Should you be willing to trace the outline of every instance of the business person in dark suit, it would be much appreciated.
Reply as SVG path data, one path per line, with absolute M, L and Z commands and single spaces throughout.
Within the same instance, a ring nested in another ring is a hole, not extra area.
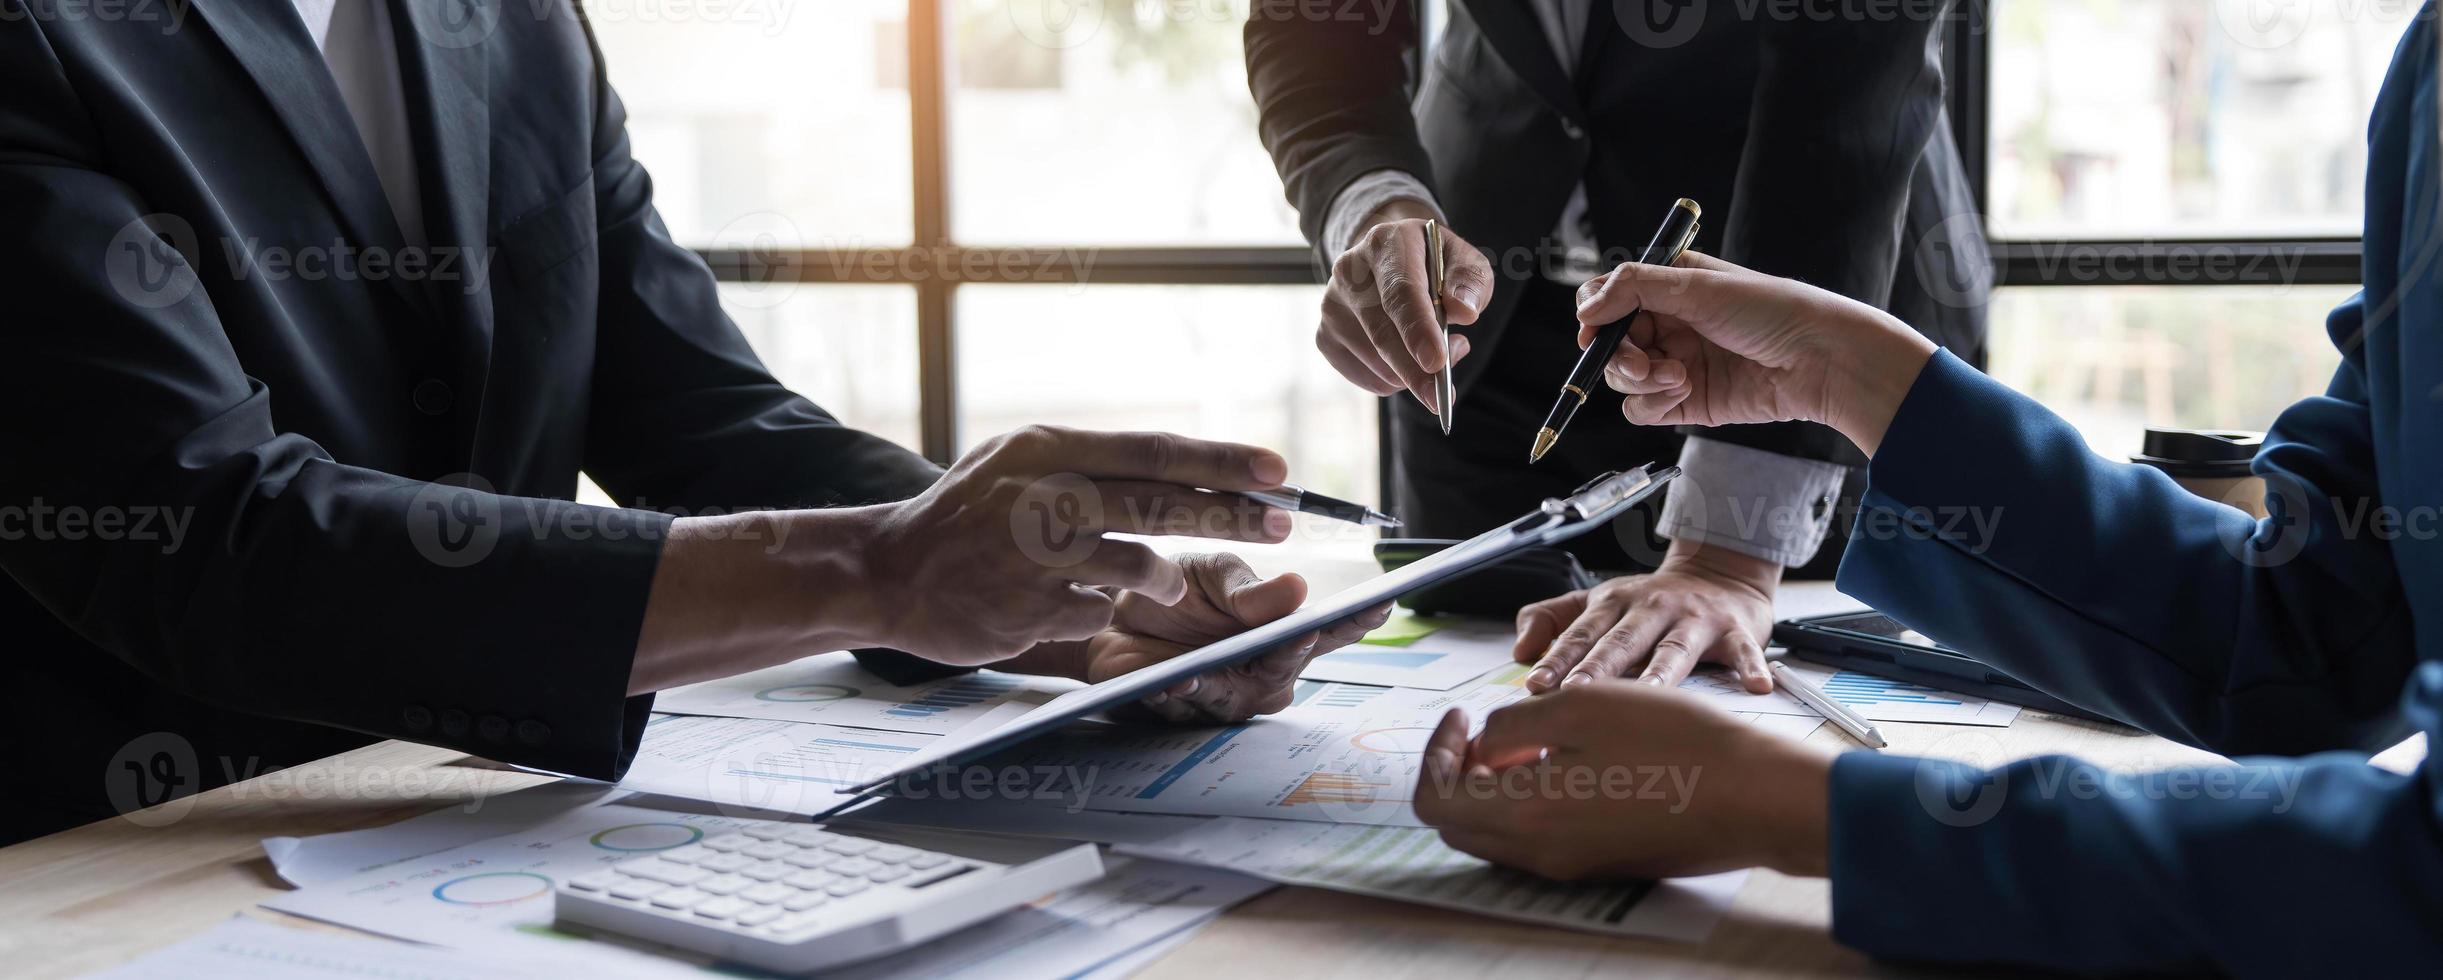
M 1257 0 L 1245 30 L 1246 62 L 1263 135 L 1308 237 L 1332 271 L 1317 340 L 1323 355 L 1353 384 L 1394 398 L 1390 428 L 1396 510 L 1417 537 L 1467 537 L 1609 469 L 1676 457 L 1686 472 L 1662 505 L 1573 544 L 1594 568 L 1650 572 L 1522 610 L 1517 656 L 1536 665 L 1529 687 L 1633 672 L 1673 685 L 1700 659 L 1732 665 L 1755 690 L 1771 686 L 1761 656 L 1773 591 L 1786 567 L 1809 565 L 1834 521 L 1858 457 L 1823 426 L 1785 422 L 1680 436 L 1669 428 L 1622 425 L 1616 395 L 1599 391 L 1549 457 L 1530 467 L 1526 454 L 1577 353 L 1569 328 L 1573 288 L 1640 250 L 1677 197 L 1706 208 L 1699 248 L 1890 310 L 1972 363 L 1982 363 L 1988 261 L 1944 110 L 1938 36 L 1948 6 L 1903 5 L 1899 17 L 1828 18 L 1786 5 L 1689 4 L 1675 0 L 1452 0 L 1442 40 L 1417 72 L 1415 2 L 1387 3 L 1388 21 L 1294 0 Z M 1425 286 L 1422 221 L 1437 217 L 1450 236 L 1452 351 L 1444 351 Z M 1448 438 L 1432 414 L 1433 374 L 1454 361 L 1459 396 Z M 1820 576 L 1837 560 L 1838 541 L 1809 569 Z
M 2443 551 L 2443 223 L 2438 223 L 2436 6 L 2426 4 L 2399 48 L 2370 125 L 2362 289 L 2325 323 L 2342 360 L 2326 391 L 2283 412 L 2254 460 L 2271 518 L 2187 494 L 2155 469 L 2100 459 L 2059 416 L 1980 374 L 1879 310 L 1700 256 L 1681 269 L 1628 267 L 1591 289 L 1581 318 L 1602 324 L 1641 304 L 1649 313 L 1608 375 L 1636 421 L 1714 425 L 1792 416 L 1828 422 L 1871 455 L 1865 517 L 1838 574 L 1842 589 L 1922 631 L 2078 705 L 2218 753 L 2296 755 L 2130 777 L 2055 755 L 1990 769 L 1859 751 L 1833 757 L 1755 732 L 1681 692 L 1603 684 L 1495 713 L 1475 743 L 1449 721 L 1430 747 L 1418 809 L 1458 847 L 1560 876 L 1675 874 L 1760 864 L 1830 878 L 1835 936 L 1870 953 L 1955 962 L 2029 964 L 2098 973 L 2433 976 L 2443 964 L 2443 783 Z M 1676 766 L 1703 773 L 1693 800 L 1499 799 L 1459 773 L 1548 755 L 1562 766 Z M 2367 755 L 2415 732 L 2426 736 L 2427 754 L 2408 775 L 2368 766 Z M 1952 534 L 1927 518 L 1968 508 L 1998 517 L 1985 535 Z M 1666 363 L 1693 380 L 1657 380 Z
M 1030 429 L 986 443 L 949 471 L 846 425 L 774 382 L 720 308 L 712 274 L 664 230 L 591 36 L 574 4 L 462 0 L 200 0 L 180 23 L 0 0 L 0 292 L 8 307 L 0 392 L 0 638 L 8 650 L 10 707 L 0 715 L 11 784 L 0 841 L 20 839 L 392 736 L 556 771 L 612 779 L 633 755 L 655 690 L 839 648 L 890 647 L 936 661 L 1100 679 L 1292 611 L 1304 597 L 1294 576 L 1260 582 L 1233 558 L 1164 559 L 1106 529 L 1282 538 L 1287 516 L 1203 492 L 1278 484 L 1286 464 L 1270 451 L 1168 436 Z M 1236 717 L 1281 707 L 1303 658 L 1362 632 L 1363 622 L 1148 700 L 1147 711 L 1172 718 Z M 656 509 L 616 510 L 571 503 L 581 469 L 619 499 Z

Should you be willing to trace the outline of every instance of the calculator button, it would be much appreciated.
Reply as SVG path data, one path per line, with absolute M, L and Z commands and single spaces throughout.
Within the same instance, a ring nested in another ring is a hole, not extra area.
M 755 860 L 741 853 L 716 853 L 712 856 L 697 862 L 695 866 L 707 871 L 717 873 L 727 873 L 737 871 L 755 863 Z
M 912 872 L 904 867 L 892 865 L 881 867 L 869 872 L 865 875 L 866 879 L 876 883 L 888 883 L 909 876 Z
M 644 879 L 628 878 L 610 887 L 609 894 L 615 898 L 634 901 L 647 899 L 668 887 L 662 883 Z
M 920 870 L 934 868 L 949 862 L 949 857 L 936 853 L 922 853 L 911 858 L 906 862 L 909 867 Z
M 760 882 L 776 881 L 797 871 L 786 863 L 777 861 L 765 861 L 749 866 L 739 872 L 747 877 Z
M 701 902 L 693 907 L 694 914 L 707 918 L 718 919 L 728 918 L 753 906 L 749 903 L 736 897 L 721 897 Z
M 795 867 L 812 869 L 825 867 L 842 858 L 838 855 L 814 850 L 804 850 L 785 856 L 782 860 L 786 863 Z
M 873 841 L 856 838 L 842 837 L 823 844 L 825 849 L 838 854 L 849 855 L 858 855 L 874 849 L 877 845 Z
M 785 824 L 772 823 L 750 825 L 741 829 L 741 833 L 754 839 L 766 841 L 777 840 L 787 835 L 793 828 Z
M 792 830 L 781 839 L 793 844 L 809 847 L 820 846 L 836 838 L 838 836 L 822 830 L 809 827 L 801 827 Z
M 694 863 L 718 853 L 700 845 L 690 844 L 660 852 L 656 855 L 661 859 L 680 863 Z
M 828 901 L 829 896 L 818 891 L 808 891 L 799 893 L 783 901 L 780 907 L 791 912 L 801 912 L 818 906 Z
M 881 866 L 872 861 L 862 858 L 849 858 L 832 863 L 827 869 L 842 875 L 857 876 L 863 875 Z
M 650 901 L 656 907 L 674 910 L 688 909 L 713 897 L 702 892 L 688 888 L 675 888 L 653 896 Z
M 574 877 L 567 882 L 570 888 L 586 891 L 603 891 L 620 882 L 623 876 L 611 871 L 601 871 Z
M 745 848 L 740 853 L 751 859 L 766 860 L 778 858 L 796 851 L 797 846 L 781 841 L 774 840 L 761 843 Z
M 722 875 L 694 883 L 698 890 L 715 895 L 730 895 L 753 885 L 753 880 L 737 875 Z
M 832 897 L 844 897 L 855 894 L 864 890 L 868 887 L 864 881 L 853 879 L 843 879 L 827 886 L 824 891 Z
M 884 845 L 875 848 L 865 856 L 879 863 L 893 864 L 908 860 L 918 853 L 915 849 L 899 845 Z
M 765 906 L 757 906 L 737 914 L 733 920 L 741 926 L 749 927 L 761 925 L 778 918 L 784 914 L 781 909 Z
M 737 851 L 757 843 L 755 839 L 742 834 L 728 834 L 707 840 L 701 845 L 711 850 L 725 852 Z
M 796 873 L 784 879 L 782 883 L 794 888 L 803 889 L 815 889 L 823 887 L 839 879 L 839 876 L 826 871 L 810 870 Z
M 753 886 L 738 893 L 738 897 L 760 904 L 771 904 L 780 902 L 798 893 L 796 889 L 776 882 L 770 882 Z

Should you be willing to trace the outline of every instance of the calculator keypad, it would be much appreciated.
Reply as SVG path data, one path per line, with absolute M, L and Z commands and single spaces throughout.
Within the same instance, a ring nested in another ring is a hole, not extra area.
M 731 927 L 779 940 L 819 927 L 824 921 L 897 892 L 922 887 L 974 869 L 972 864 L 949 855 L 829 833 L 815 828 L 773 824 L 756 826 L 650 856 L 631 859 L 568 881 L 569 888 L 600 894 L 675 917 L 686 916 L 706 925 Z

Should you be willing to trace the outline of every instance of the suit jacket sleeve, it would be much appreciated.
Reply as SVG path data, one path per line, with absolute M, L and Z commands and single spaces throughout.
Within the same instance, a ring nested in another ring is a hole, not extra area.
M 1431 163 L 1419 139 L 1410 104 L 1410 60 L 1415 50 L 1416 4 L 1411 0 L 1392 0 L 1382 8 L 1385 19 L 1320 15 L 1308 0 L 1256 0 L 1243 35 L 1248 79 L 1259 114 L 1259 135 L 1281 175 L 1307 241 L 1323 249 L 1332 205 L 1344 188 L 1370 171 L 1394 170 L 1412 174 L 1432 189 Z
M 1935 33 L 1942 19 L 1892 18 L 1760 18 L 1756 26 L 1761 69 L 1752 98 L 1747 136 L 1724 229 L 1724 258 L 1775 275 L 1794 278 L 1881 308 L 1889 307 L 1912 180 L 1930 141 L 1942 137 L 1944 85 Z M 1829 428 L 1807 422 L 1705 429 L 1705 437 L 1811 459 L 1856 462 L 1856 451 Z
M 337 461 L 314 441 L 274 423 L 274 392 L 248 374 L 202 285 L 160 288 L 138 263 L 147 252 L 176 276 L 192 275 L 187 260 L 162 245 L 143 223 L 151 209 L 118 178 L 37 18 L 0 18 L 0 237 L 0 294 L 8 297 L 9 354 L 0 361 L 0 496 L 8 507 L 75 507 L 87 513 L 154 508 L 190 523 L 180 545 L 95 535 L 0 536 L 0 568 L 37 601 L 96 645 L 175 689 L 226 708 L 444 745 L 539 768 L 606 778 L 618 775 L 634 750 L 650 700 L 625 696 L 633 650 L 667 517 L 429 484 Z M 495 741 L 435 731 L 431 719 L 450 708 L 518 720 L 511 736 Z M 603 529 L 580 538 L 554 532 L 570 525 Z
M 2066 422 L 1942 353 L 1913 388 L 1872 465 L 1864 513 L 1839 577 L 1842 590 L 2051 693 L 2168 736 L 2226 753 L 2373 749 L 2399 739 L 2411 723 L 2436 738 L 2443 665 L 2416 665 L 2407 604 L 2382 535 L 2349 533 L 2344 521 L 2378 496 L 2364 380 L 2354 359 L 2343 366 L 2326 393 L 2284 413 L 2256 462 L 2276 514 L 2260 524 L 2238 510 L 2186 494 L 2155 469 L 2101 460 Z M 2328 972 L 2443 958 L 2443 847 L 2434 761 L 2412 778 L 2366 767 L 2363 754 L 2339 753 L 2225 769 L 2187 769 L 2135 781 L 2061 758 L 2034 759 L 1985 773 L 1943 762 L 1847 756 L 1834 768 L 1831 864 L 1838 937 L 1873 953 L 1952 960 L 2003 960 L 2100 971 Z M 2356 331 L 2361 314 L 2356 300 L 2333 315 L 2336 337 Z

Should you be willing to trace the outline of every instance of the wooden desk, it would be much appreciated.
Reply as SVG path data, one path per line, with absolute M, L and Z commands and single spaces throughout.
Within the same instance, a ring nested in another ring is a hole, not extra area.
M 387 742 L 139 812 L 0 850 L 0 973 L 29 977 L 69 976 L 115 964 L 197 932 L 284 890 L 258 843 L 267 836 L 304 836 L 380 825 L 432 810 L 548 781 L 443 750 L 399 742 Z M 1314 980 L 1322 977 L 1405 975 L 1548 977 L 1642 974 L 1709 976 L 1873 973 L 1890 969 L 1835 945 L 1828 936 L 1829 884 L 1758 871 L 1740 893 L 1729 918 L 1701 945 L 1606 938 L 1480 919 L 1454 913 L 1307 888 L 1284 888 L 1241 906 L 1140 976 L 1158 978 L 1256 975 Z M 2038 754 L 2069 753 L 2125 772 L 2216 761 L 2217 757 L 2134 731 L 2026 711 L 2010 729 L 1881 723 L 1894 751 L 1992 764 Z M 1793 612 L 1825 601 L 1822 587 L 1793 587 L 1785 605 Z M 1827 745 L 1854 747 L 1828 723 L 1813 736 Z

